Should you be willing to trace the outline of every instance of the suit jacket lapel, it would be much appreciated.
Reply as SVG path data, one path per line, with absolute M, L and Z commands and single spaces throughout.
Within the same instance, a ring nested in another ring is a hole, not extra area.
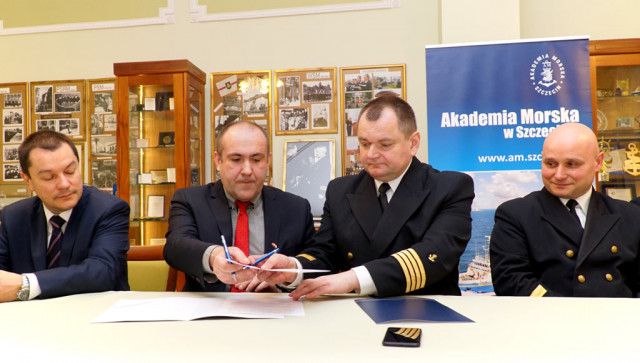
M 265 253 L 271 250 L 270 243 L 280 241 L 279 234 L 281 221 L 280 217 L 281 213 L 279 212 L 283 207 L 273 191 L 267 187 L 264 187 L 262 192 L 264 221 L 265 227 L 265 234 L 264 249 Z
M 564 235 L 577 246 L 579 247 L 583 232 L 581 227 L 575 220 L 568 210 L 557 197 L 551 194 L 543 187 L 541 194 L 541 201 L 543 208 L 542 218 L 550 224 L 557 230 Z
M 347 194 L 346 196 L 352 212 L 365 233 L 368 239 L 372 239 L 382 213 L 376 194 L 376 190 L 374 181 L 364 170 L 365 175 L 353 194 Z
M 87 228 L 87 226 L 81 226 L 81 222 L 83 213 L 87 208 L 87 204 L 89 200 L 89 195 L 90 191 L 85 187 L 83 187 L 83 193 L 77 204 L 73 209 L 68 221 L 66 223 L 66 227 L 63 234 L 60 257 L 60 266 L 69 266 L 70 264 L 71 258 L 78 234 L 80 228 Z
M 585 227 L 584 236 L 577 258 L 577 266 L 579 266 L 602 240 L 608 231 L 620 220 L 620 214 L 610 214 L 601 195 L 596 192 L 593 192 L 590 200 Z
M 47 223 L 42 203 L 39 199 L 36 199 L 34 207 L 30 218 L 31 218 L 29 225 L 34 227 L 29 231 L 32 256 L 32 260 L 36 271 L 42 270 L 46 269 L 46 257 L 47 235 Z
M 221 181 L 217 181 L 211 188 L 211 193 L 212 203 L 206 203 L 209 207 L 220 230 L 220 233 L 225 236 L 226 242 L 232 245 L 233 241 L 232 239 L 233 235 L 231 218 L 231 214 L 229 210 L 229 203 L 224 192 Z

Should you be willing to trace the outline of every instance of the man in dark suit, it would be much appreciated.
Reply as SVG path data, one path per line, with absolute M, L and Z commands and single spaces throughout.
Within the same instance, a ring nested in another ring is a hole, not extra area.
M 543 145 L 541 172 L 544 186 L 542 190 L 502 204 L 496 211 L 490 246 L 492 275 L 495 292 L 500 295 L 636 297 L 640 291 L 639 265 L 640 231 L 640 207 L 630 203 L 613 199 L 593 190 L 592 185 L 595 174 L 601 168 L 604 154 L 599 151 L 596 137 L 588 126 L 571 123 L 559 126 L 550 133 Z
M 361 157 L 365 170 L 357 175 L 341 177 L 330 182 L 327 189 L 321 225 L 310 246 L 294 258 L 274 254 L 262 267 L 293 268 L 299 265 L 305 268 L 328 268 L 337 273 L 303 281 L 291 295 L 295 299 L 302 297 L 312 298 L 321 294 L 358 292 L 382 297 L 405 294 L 440 294 L 459 295 L 458 280 L 458 263 L 471 234 L 470 210 L 473 197 L 473 181 L 468 175 L 455 172 L 440 172 L 414 158 L 420 143 L 414 112 L 404 100 L 392 94 L 381 94 L 362 109 L 358 123 L 358 135 Z M 258 278 L 277 283 L 285 282 L 295 286 L 303 276 L 290 273 L 277 273 L 261 272 Z
M 239 214 L 239 209 L 235 202 L 253 202 L 247 209 L 249 232 L 249 254 L 245 253 L 235 246 L 229 248 L 231 259 L 247 264 L 255 260 L 255 256 L 270 252 L 274 242 L 285 253 L 295 254 L 299 252 L 313 233 L 313 222 L 309 202 L 305 199 L 269 186 L 264 185 L 270 162 L 270 158 L 267 135 L 261 127 L 254 123 L 246 121 L 239 121 L 225 126 L 218 135 L 214 159 L 221 179 L 209 185 L 180 189 L 175 193 L 170 206 L 169 228 L 164 253 L 166 261 L 173 267 L 186 273 L 185 291 L 225 291 L 230 283 L 240 290 L 253 291 L 268 291 L 275 287 L 254 278 L 256 273 L 252 269 L 243 270 L 237 265 L 227 263 L 222 245 L 221 235 L 230 246 L 235 238 Z
M 128 248 L 129 207 L 124 201 L 91 187 L 83 187 L 78 154 L 73 142 L 67 136 L 51 131 L 39 131 L 26 138 L 19 148 L 19 158 L 23 177 L 29 187 L 37 196 L 16 202 L 3 208 L 0 229 L 0 301 L 27 300 L 35 298 L 47 298 L 79 293 L 113 290 L 128 290 L 126 255 Z

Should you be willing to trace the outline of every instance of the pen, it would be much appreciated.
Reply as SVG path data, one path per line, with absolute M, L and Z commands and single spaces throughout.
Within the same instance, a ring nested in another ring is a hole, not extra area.
M 228 249 L 224 235 L 221 235 L 221 239 L 226 256 L 229 264 L 231 264 L 231 258 Z
M 275 249 L 261 257 L 256 260 L 251 266 L 255 266 L 256 265 L 260 262 L 268 258 L 279 251 L 279 249 L 275 243 L 272 243 L 272 245 Z M 242 269 L 247 269 L 250 267 L 246 266 Z

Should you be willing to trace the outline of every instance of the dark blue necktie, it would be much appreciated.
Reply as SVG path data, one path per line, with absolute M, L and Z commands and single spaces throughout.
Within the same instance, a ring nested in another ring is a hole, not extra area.
M 54 268 L 59 266 L 59 259 L 61 251 L 62 238 L 63 236 L 61 228 L 65 222 L 63 218 L 58 215 L 55 215 L 50 218 L 50 222 L 52 227 L 52 232 L 50 242 L 47 251 L 47 268 Z

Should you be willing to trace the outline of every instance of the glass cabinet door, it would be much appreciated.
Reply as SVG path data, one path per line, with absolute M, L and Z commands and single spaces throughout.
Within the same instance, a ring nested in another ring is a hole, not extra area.
M 640 54 L 626 54 L 624 55 L 605 55 L 592 57 L 592 67 L 595 67 L 595 98 L 595 124 L 600 148 L 604 153 L 604 165 L 597 178 L 600 190 L 611 197 L 628 201 L 638 196 L 640 185 Z
M 152 244 L 157 241 L 162 241 L 168 227 L 168 206 L 175 189 L 176 182 L 175 153 L 175 128 L 173 87 L 170 83 L 166 85 L 142 85 L 129 87 L 129 103 L 130 107 L 129 118 L 129 167 L 131 219 L 131 227 L 137 226 L 141 242 Z
M 201 111 L 203 108 L 203 95 L 201 91 L 195 87 L 189 86 L 189 106 L 188 110 L 189 124 L 189 129 L 187 133 L 189 140 L 189 172 L 188 183 L 193 186 L 204 184 L 204 169 L 200 166 L 204 165 L 204 141 L 202 138 L 204 134 L 204 116 Z

